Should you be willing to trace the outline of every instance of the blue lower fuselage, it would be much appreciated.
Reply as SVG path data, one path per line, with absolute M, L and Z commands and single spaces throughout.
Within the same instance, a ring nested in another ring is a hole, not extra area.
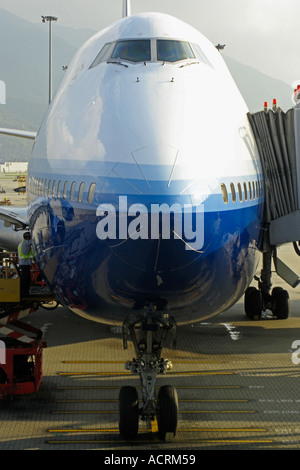
M 201 245 L 193 245 L 196 239 L 186 239 L 183 217 L 181 237 L 174 236 L 175 221 L 172 213 L 170 219 L 170 236 L 163 236 L 162 214 L 159 219 L 159 237 L 151 237 L 151 204 L 189 205 L 190 197 L 176 195 L 126 196 L 128 208 L 136 204 L 147 209 L 147 214 L 143 220 L 147 224 L 148 235 L 137 222 L 138 211 L 135 216 L 126 214 L 127 233 L 122 235 L 119 231 L 120 218 L 125 216 L 119 212 L 119 203 L 124 194 L 96 192 L 93 203 L 87 203 L 87 194 L 83 194 L 82 202 L 65 198 L 39 196 L 31 200 L 31 227 L 38 264 L 46 280 L 60 302 L 78 313 L 102 322 L 121 323 L 129 313 L 144 308 L 149 302 L 171 314 L 179 324 L 201 320 L 226 310 L 241 297 L 253 278 L 257 265 L 261 240 L 261 224 L 264 198 L 258 197 L 247 201 L 233 203 L 230 199 L 226 205 L 221 194 L 212 194 L 203 201 L 204 212 L 200 221 L 203 225 L 198 228 L 198 235 L 203 237 Z M 115 207 L 116 225 L 109 225 L 106 212 L 98 210 L 105 207 Z M 99 223 L 102 219 L 102 230 L 111 234 L 105 239 L 99 239 Z M 192 235 L 197 233 L 195 209 L 192 218 Z M 128 230 L 131 222 L 137 227 L 137 231 Z M 112 236 L 111 227 L 116 228 Z

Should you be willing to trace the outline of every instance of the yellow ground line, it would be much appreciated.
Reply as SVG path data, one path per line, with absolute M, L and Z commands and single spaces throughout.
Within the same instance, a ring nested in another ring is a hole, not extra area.
M 120 385 L 111 386 L 103 385 L 97 386 L 79 385 L 75 385 L 73 386 L 57 386 L 58 391 L 59 390 L 95 390 L 97 389 L 104 390 L 121 389 Z M 233 390 L 241 389 L 241 386 L 192 386 L 176 385 L 177 390 L 178 389 L 192 389 L 196 390 L 200 389 L 211 390 L 215 390 L 213 389 L 220 390 L 224 389 L 226 390 L 235 389 Z M 137 386 L 136 388 L 141 388 L 141 386 Z M 159 386 L 155 387 L 159 389 Z M 135 378 L 138 379 L 138 377 Z
M 274 443 L 274 440 L 270 439 L 259 439 L 261 440 L 253 439 L 254 440 L 248 439 L 215 439 L 211 440 L 203 439 L 197 439 L 192 441 L 193 442 L 198 442 L 214 444 L 260 444 L 265 443 L 263 444 L 270 443 Z
M 57 386 L 57 390 L 98 390 L 96 389 L 103 390 L 113 390 L 118 389 L 118 391 L 121 387 L 120 385 L 116 386 L 85 386 L 87 385 L 81 386 L 76 386 Z M 136 387 L 139 388 L 141 387 Z
M 257 412 L 254 410 L 180 410 L 180 414 L 236 414 L 253 414 Z M 52 414 L 116 414 L 120 412 L 116 410 L 65 410 L 63 411 L 52 411 Z
M 96 430 L 90 429 L 49 429 L 48 432 L 51 433 L 75 433 L 116 433 L 120 430 L 116 429 L 94 429 Z
M 123 376 L 121 375 L 130 376 L 135 376 L 128 372 L 105 372 L 91 371 L 89 372 L 58 372 L 56 373 L 60 376 L 85 376 L 98 375 L 107 376 L 116 375 Z M 175 372 L 168 372 L 167 376 L 194 375 L 231 375 L 234 373 L 232 372 L 215 372 L 217 371 L 212 372 L 196 371 L 188 372 L 184 371 L 182 372 L 179 371 Z
M 182 433 L 187 432 L 267 432 L 267 429 L 261 428 L 234 428 L 196 428 L 186 429 L 182 428 L 177 431 Z
M 237 414 L 241 413 L 253 414 L 257 412 L 254 410 L 180 410 L 180 414 L 186 414 L 191 413 L 189 414 L 196 413 L 194 414 L 206 413 L 206 414 L 210 413 L 217 414 L 217 413 L 224 414 L 236 413 Z
M 263 432 L 267 432 L 267 430 L 262 428 L 262 429 L 256 428 L 258 429 L 248 428 L 213 428 L 196 428 L 186 429 L 182 428 L 177 430 L 178 433 L 193 432 L 250 432 L 259 433 Z M 70 434 L 79 433 L 119 433 L 119 428 L 107 429 L 100 429 L 49 429 L 48 432 L 51 433 L 72 433 Z M 156 419 L 151 422 L 151 432 L 155 433 L 158 432 L 158 425 Z M 150 432 L 147 430 L 140 430 L 139 433 L 145 433 Z
M 172 371 L 167 373 L 168 377 L 170 375 L 211 375 L 232 375 L 235 373 L 231 371 L 226 372 L 214 371 L 180 371 L 172 372 Z
M 181 402 L 190 403 L 247 403 L 250 401 L 246 399 L 180 399 L 177 401 Z M 120 400 L 116 399 L 64 399 L 60 400 L 56 400 L 55 403 L 116 403 Z
M 81 410 L 73 410 L 75 411 L 69 410 L 65 410 L 67 411 L 52 411 L 52 414 L 115 414 L 119 413 L 118 411 L 108 410 L 97 410 L 93 411 L 85 410 L 87 411 Z
M 235 403 L 247 403 L 250 401 L 247 399 L 179 399 L 179 402 L 194 403 L 209 403 L 213 402 L 220 403 L 218 402 Z
M 125 361 L 109 360 L 65 360 L 61 362 L 65 364 L 125 364 Z
M 132 374 L 129 372 L 102 372 L 92 371 L 90 372 L 58 372 L 57 374 L 61 376 L 82 376 L 99 375 L 108 376 L 113 375 L 117 375 L 122 376 L 120 375 L 125 375 L 127 376 Z
M 179 444 L 193 444 L 197 443 L 202 444 L 274 444 L 275 441 L 270 439 L 252 439 L 254 440 L 246 439 L 245 440 L 239 439 L 217 439 L 213 440 L 207 439 L 193 439 L 192 441 L 188 440 L 176 439 L 175 438 L 174 443 Z M 121 444 L 125 443 L 126 444 L 133 443 L 131 444 L 136 444 L 140 441 L 132 440 L 134 441 L 124 440 L 76 440 L 56 440 L 48 440 L 46 444 L 105 444 L 109 444 L 116 443 Z M 160 442 L 159 440 L 155 441 L 151 440 L 147 441 L 143 441 L 143 444 L 151 443 L 156 442 Z
M 63 360 L 62 363 L 67 364 L 125 364 L 126 361 L 116 360 Z M 175 360 L 171 360 L 173 364 L 221 364 L 225 362 L 223 361 L 213 361 L 185 360 L 179 361 Z

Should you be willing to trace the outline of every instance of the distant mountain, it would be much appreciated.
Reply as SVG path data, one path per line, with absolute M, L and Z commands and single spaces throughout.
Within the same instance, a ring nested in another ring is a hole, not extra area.
M 0 105 L 0 127 L 7 127 L 34 130 L 38 129 L 48 105 L 48 69 L 49 31 L 48 24 L 32 23 L 22 19 L 0 8 L 0 79 L 6 82 L 6 105 Z M 223 56 L 250 110 L 255 111 L 262 109 L 264 101 L 268 101 L 271 106 L 273 98 L 277 98 L 278 104 L 285 110 L 291 107 L 292 103 L 290 98 L 291 90 L 287 84 L 266 75 L 253 68 L 242 64 L 226 56 Z M 53 40 L 53 91 L 55 92 L 64 75 L 62 67 L 69 64 L 76 51 L 95 31 L 84 29 L 79 30 L 63 27 L 56 23 L 52 26 Z M 11 160 L 27 161 L 30 157 L 32 143 L 19 139 L 4 136 L 0 136 L 0 162 Z
M 255 112 L 263 109 L 264 102 L 267 101 L 270 108 L 274 98 L 277 100 L 277 105 L 286 111 L 293 106 L 292 98 L 293 94 L 292 88 L 286 83 L 267 75 L 252 67 L 242 64 L 231 58 L 223 55 L 223 57 L 235 81 L 251 112 Z

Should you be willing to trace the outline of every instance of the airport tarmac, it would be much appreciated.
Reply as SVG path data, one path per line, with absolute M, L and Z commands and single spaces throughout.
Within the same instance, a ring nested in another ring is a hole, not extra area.
M 27 182 L 19 182 L 17 179 L 18 174 L 12 174 L 6 173 L 8 174 L 0 174 L 0 205 L 4 205 L 5 207 L 20 206 L 26 206 L 27 204 L 26 193 L 18 192 L 14 191 L 14 190 L 24 186 Z M 12 204 L 5 204 L 5 201 L 10 201 Z M 21 172 L 19 176 L 25 176 Z
M 47 346 L 44 352 L 44 379 L 39 391 L 35 396 L 20 397 L 13 400 L 0 402 L 1 421 L 0 434 L 0 450 L 21 450 L 26 449 L 131 451 L 136 449 L 173 451 L 207 449 L 300 449 L 300 355 L 300 287 L 295 289 L 289 288 L 291 309 L 290 318 L 279 321 L 266 311 L 260 320 L 250 321 L 246 319 L 243 309 L 243 299 L 226 312 L 204 323 L 178 327 L 177 350 L 165 349 L 163 356 L 173 361 L 173 369 L 157 379 L 157 387 L 167 383 L 176 386 L 179 399 L 179 422 L 177 436 L 164 442 L 159 439 L 155 422 L 150 429 L 141 421 L 138 438 L 129 442 L 121 438 L 118 432 L 118 395 L 121 385 L 134 385 L 139 387 L 139 379 L 124 369 L 124 363 L 135 356 L 130 342 L 128 350 L 123 350 L 121 328 L 94 323 L 77 316 L 65 308 L 59 307 L 52 311 L 40 309 L 26 320 L 43 331 Z M 300 259 L 289 245 L 279 250 L 280 257 L 300 274 Z M 274 274 L 273 285 L 284 286 L 283 281 Z

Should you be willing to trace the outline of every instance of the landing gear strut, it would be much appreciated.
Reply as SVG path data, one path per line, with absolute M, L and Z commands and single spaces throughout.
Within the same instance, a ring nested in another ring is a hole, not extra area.
M 121 388 L 119 396 L 119 432 L 125 439 L 133 438 L 137 435 L 139 418 L 151 422 L 157 417 L 159 435 L 163 440 L 168 432 L 176 435 L 178 419 L 178 399 L 176 389 L 172 386 L 167 385 L 160 388 L 157 397 L 155 393 L 155 383 L 157 374 L 163 374 L 172 367 L 172 363 L 166 359 L 161 358 L 162 346 L 171 334 L 173 338 L 172 346 L 175 347 L 176 327 L 176 321 L 168 315 L 156 310 L 151 304 L 143 312 L 128 317 L 123 324 L 123 341 L 124 349 L 127 349 L 127 339 L 131 336 L 137 357 L 126 363 L 125 368 L 133 373 L 140 375 L 142 390 L 142 404 L 139 408 L 138 395 L 136 388 L 126 386 Z
M 276 256 L 276 252 L 271 250 L 263 253 L 263 264 L 260 279 L 256 275 L 254 279 L 258 281 L 258 289 L 251 286 L 245 291 L 244 304 L 246 315 L 251 319 L 260 319 L 262 312 L 268 309 L 272 311 L 273 315 L 277 317 L 277 319 L 286 319 L 289 315 L 289 295 L 287 291 L 280 287 L 274 287 L 271 292 L 272 285 L 271 280 L 272 270 L 271 272 L 272 261 L 272 257 Z

